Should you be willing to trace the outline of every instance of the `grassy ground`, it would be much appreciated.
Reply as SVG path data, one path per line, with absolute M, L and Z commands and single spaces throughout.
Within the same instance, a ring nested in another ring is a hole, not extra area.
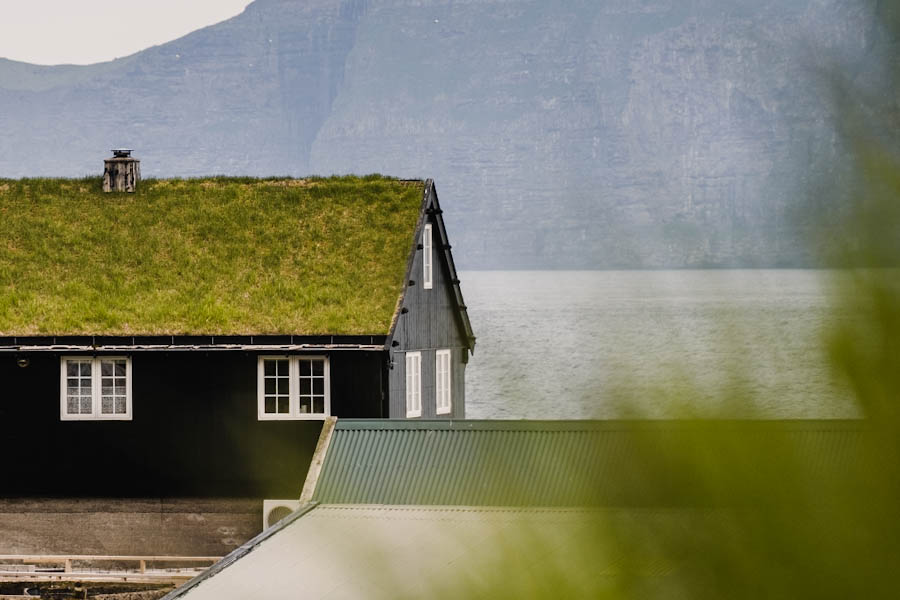
M 136 194 L 102 193 L 100 178 L 0 180 L 0 335 L 105 334 L 385 334 L 404 284 L 404 272 L 422 199 L 423 185 L 376 176 L 294 179 L 217 178 L 143 181 Z

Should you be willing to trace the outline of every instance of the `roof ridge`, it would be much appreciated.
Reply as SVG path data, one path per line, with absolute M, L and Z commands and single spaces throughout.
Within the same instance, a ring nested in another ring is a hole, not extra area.
M 597 431 L 645 429 L 649 430 L 672 429 L 680 430 L 713 427 L 720 429 L 747 429 L 803 431 L 837 430 L 860 430 L 868 428 L 868 421 L 864 419 L 602 419 L 556 420 L 450 419 L 384 419 L 380 420 L 358 419 L 338 419 L 336 431 L 366 430 L 419 431 L 439 430 L 446 431 Z

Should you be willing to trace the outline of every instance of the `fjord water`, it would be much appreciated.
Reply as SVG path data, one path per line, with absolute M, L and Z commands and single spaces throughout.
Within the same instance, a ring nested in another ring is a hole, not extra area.
M 478 343 L 467 369 L 467 418 L 556 419 L 645 417 L 662 418 L 682 415 L 685 409 L 700 416 L 782 418 L 852 418 L 860 415 L 847 390 L 828 367 L 826 335 L 838 319 L 854 318 L 834 311 L 830 296 L 837 279 L 847 275 L 833 270 L 777 270 L 563 271 L 469 271 L 461 274 L 462 288 Z M 673 406 L 673 395 L 682 406 Z

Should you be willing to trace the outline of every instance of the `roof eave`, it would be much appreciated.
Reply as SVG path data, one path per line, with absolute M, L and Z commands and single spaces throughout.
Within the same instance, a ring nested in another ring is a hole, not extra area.
M 452 246 L 450 244 L 433 180 L 429 179 L 426 183 L 426 195 L 430 189 L 431 206 L 425 212 L 434 215 L 440 238 L 441 246 L 449 272 L 458 319 L 458 324 L 466 341 L 469 350 L 473 355 L 476 340 L 467 311 L 460 286 L 460 282 L 451 250 Z
M 115 336 L 101 335 L 93 336 L 77 335 L 73 336 L 42 336 L 0 337 L 0 353 L 17 352 L 70 352 L 77 351 L 96 352 L 119 351 L 253 351 L 372 350 L 384 350 L 385 335 L 283 335 L 211 336 L 207 335 L 159 336 Z

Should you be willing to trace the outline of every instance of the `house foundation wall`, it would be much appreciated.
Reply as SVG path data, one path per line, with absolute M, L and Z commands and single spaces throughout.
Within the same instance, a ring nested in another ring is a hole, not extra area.
M 47 498 L 0 499 L 0 554 L 30 554 L 45 555 L 68 554 L 180 556 L 223 556 L 262 531 L 262 499 L 204 498 L 144 498 L 122 499 L 100 498 L 61 499 Z

